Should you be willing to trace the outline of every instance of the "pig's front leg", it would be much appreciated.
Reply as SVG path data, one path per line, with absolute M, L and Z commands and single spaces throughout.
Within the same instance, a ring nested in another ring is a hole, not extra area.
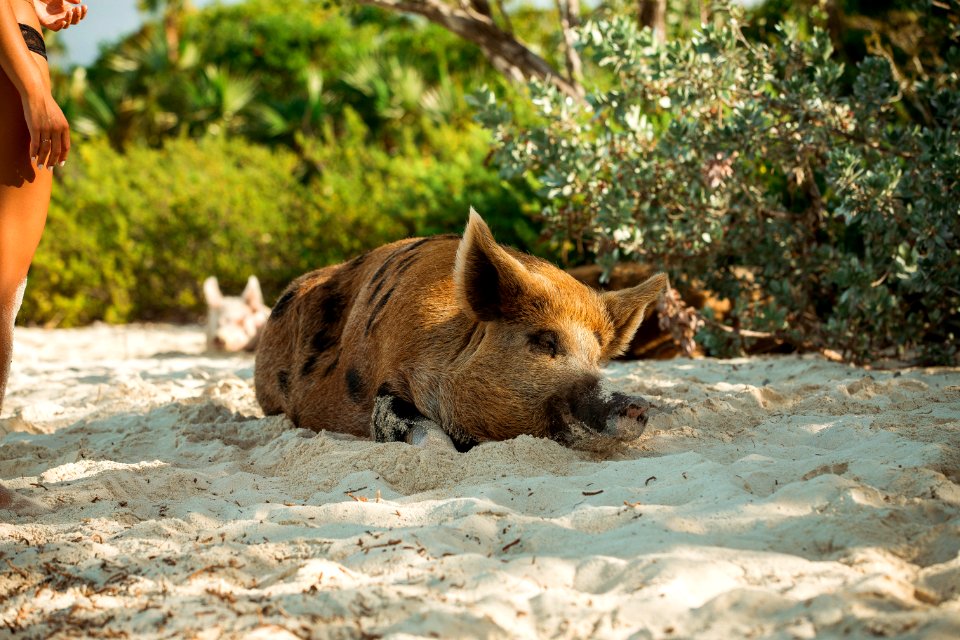
M 381 392 L 375 399 L 371 423 L 374 439 L 378 442 L 390 442 L 399 441 L 422 447 L 433 446 L 456 450 L 452 441 L 439 425 L 421 414 L 414 405 L 388 392 Z
M 448 449 L 452 451 L 458 451 L 450 437 L 438 424 L 426 418 L 415 424 L 408 433 L 407 442 L 412 445 L 423 447 L 436 447 Z

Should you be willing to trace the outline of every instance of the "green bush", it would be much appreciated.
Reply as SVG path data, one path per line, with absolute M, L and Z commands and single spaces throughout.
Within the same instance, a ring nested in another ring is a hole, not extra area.
M 429 129 L 438 153 L 409 144 L 393 155 L 364 144 L 366 130 L 357 116 L 347 116 L 351 124 L 344 138 L 301 139 L 304 152 L 321 170 L 307 184 L 296 177 L 303 157 L 288 151 L 263 147 L 238 139 L 169 140 L 161 149 L 135 146 L 120 154 L 104 140 L 76 143 L 69 165 L 58 173 L 45 234 L 32 267 L 21 322 L 71 326 L 100 319 L 115 323 L 136 320 L 194 320 L 204 311 L 200 286 L 206 275 L 217 274 L 225 291 L 239 292 L 250 273 L 259 276 L 269 303 L 297 275 L 399 238 L 427 233 L 461 231 L 470 204 L 487 213 L 502 236 L 521 245 L 536 234 L 517 221 L 524 196 L 501 182 L 495 170 L 482 167 L 490 143 L 486 133 L 474 126 L 462 131 L 444 127 Z
M 620 259 L 641 259 L 668 270 L 674 281 L 705 287 L 734 302 L 727 326 L 709 320 L 697 338 L 714 354 L 734 354 L 744 347 L 745 329 L 766 333 L 799 348 L 834 348 L 859 361 L 920 348 L 925 359 L 955 361 L 960 337 L 960 232 L 957 195 L 960 184 L 960 51 L 955 45 L 937 72 L 909 87 L 929 111 L 929 121 L 921 126 L 902 119 L 902 93 L 886 59 L 868 58 L 858 66 L 851 96 L 827 35 L 817 29 L 806 39 L 788 26 L 781 27 L 779 43 L 751 43 L 741 35 L 742 11 L 726 6 L 723 16 L 688 39 L 659 46 L 627 16 L 590 22 L 581 29 L 582 51 L 609 74 L 582 106 L 544 86 L 532 87 L 540 119 L 530 127 L 517 125 L 489 91 L 477 96 L 481 120 L 496 133 L 495 160 L 505 177 L 525 175 L 535 180 L 548 204 L 543 212 L 547 226 L 564 246 L 587 248 L 607 269 Z
M 112 150 L 103 140 L 76 144 L 71 161 L 56 182 L 46 231 L 32 268 L 23 314 L 26 321 L 71 325 L 102 319 L 111 322 L 168 317 L 186 320 L 200 309 L 200 283 L 205 275 L 218 274 L 227 288 L 233 288 L 254 271 L 275 287 L 286 266 L 285 248 L 306 231 L 309 222 L 322 223 L 305 188 L 291 177 L 298 158 L 289 153 L 275 152 L 244 143 L 208 140 L 197 143 L 178 139 L 159 150 L 133 146 L 125 155 Z M 298 255 L 291 262 L 302 263 Z
M 232 134 L 267 144 L 294 148 L 295 135 L 318 135 L 326 123 L 339 127 L 347 109 L 360 115 L 370 131 L 370 140 L 388 146 L 399 130 L 415 127 L 423 113 L 437 122 L 464 122 L 470 119 L 464 96 L 486 82 L 503 82 L 475 46 L 436 25 L 371 7 L 349 9 L 300 0 L 278 3 L 265 0 L 248 0 L 228 5 L 213 5 L 184 12 L 174 49 L 159 19 L 148 19 L 140 30 L 105 47 L 97 61 L 88 67 L 73 70 L 67 78 L 56 74 L 55 94 L 77 134 L 90 137 L 107 136 L 117 149 L 144 142 L 157 147 L 170 137 Z

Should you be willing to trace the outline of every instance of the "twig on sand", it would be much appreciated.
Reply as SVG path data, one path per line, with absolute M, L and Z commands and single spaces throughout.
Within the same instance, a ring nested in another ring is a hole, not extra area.
M 364 553 L 368 553 L 371 549 L 393 546 L 400 544 L 403 541 L 399 539 L 393 539 L 395 540 L 390 540 L 384 543 L 377 544 L 365 547 L 363 548 Z
M 217 570 L 226 568 L 226 566 L 221 564 L 213 564 L 202 568 L 195 571 L 187 576 L 186 580 L 189 581 L 205 573 L 211 573 Z
M 514 546 L 520 543 L 521 542 L 521 538 L 517 538 L 517 539 L 509 543 L 502 547 L 502 552 L 506 552 L 507 551 Z
M 26 579 L 29 575 L 29 573 L 23 569 L 13 564 L 10 559 L 5 559 L 5 561 L 10 568 L 15 572 L 22 578 Z
M 209 587 L 204 591 L 208 594 L 216 597 L 229 604 L 235 604 L 237 600 L 235 595 L 229 592 Z
M 582 491 L 582 495 L 587 496 L 592 496 L 600 494 L 604 492 L 604 490 L 600 489 L 601 490 L 593 491 Z

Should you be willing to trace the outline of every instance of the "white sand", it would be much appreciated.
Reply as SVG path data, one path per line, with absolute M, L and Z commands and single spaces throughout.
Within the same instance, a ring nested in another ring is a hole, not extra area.
M 870 372 L 809 356 L 616 364 L 607 370 L 617 387 L 649 396 L 662 410 L 633 450 L 619 460 L 595 461 L 547 441 L 525 438 L 483 445 L 466 454 L 363 441 L 294 429 L 282 418 L 261 418 L 253 396 L 251 356 L 204 356 L 200 329 L 102 326 L 72 331 L 20 330 L 8 404 L 0 430 L 18 429 L 0 438 L 0 480 L 53 510 L 35 519 L 0 510 L 0 637 L 310 637 L 813 638 L 890 636 L 960 638 L 960 369 L 934 369 Z

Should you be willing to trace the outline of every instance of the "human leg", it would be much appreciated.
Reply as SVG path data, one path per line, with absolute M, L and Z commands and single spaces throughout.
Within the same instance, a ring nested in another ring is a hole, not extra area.
M 24 278 L 15 295 L 12 304 L 8 310 L 4 304 L 4 308 L 0 308 L 0 346 L 0 412 L 2 409 L 6 385 L 9 375 L 9 370 L 12 358 L 12 353 L 14 326 L 16 316 L 22 303 L 26 285 L 26 278 Z
M 45 224 L 52 184 L 52 172 L 37 169 L 29 157 L 29 136 L 19 94 L 5 73 L 0 72 L 0 148 L 0 412 L 7 383 L 12 353 L 14 323 L 22 300 L 28 270 Z M 12 509 L 20 513 L 37 512 L 38 505 L 0 485 L 0 509 Z M 46 70 L 46 62 L 37 56 L 38 63 Z
M 12 350 L 13 327 L 23 294 L 27 273 L 45 224 L 52 184 L 52 172 L 35 168 L 29 157 L 29 137 L 18 93 L 7 77 L 0 72 L 0 138 L 13 143 L 0 145 L 0 410 L 7 381 Z

